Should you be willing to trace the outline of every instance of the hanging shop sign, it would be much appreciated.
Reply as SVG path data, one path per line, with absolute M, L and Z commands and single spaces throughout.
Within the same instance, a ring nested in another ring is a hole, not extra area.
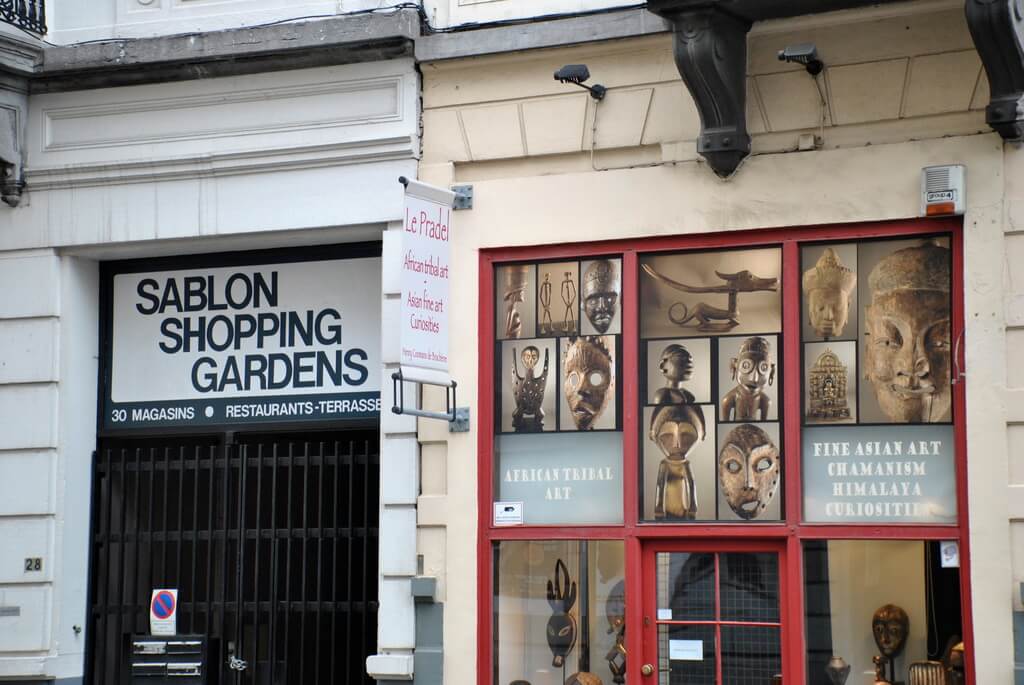
M 406 186 L 401 259 L 401 295 L 400 358 L 403 374 L 410 377 L 433 378 L 447 382 L 449 339 L 449 311 L 451 224 L 452 205 L 455 195 L 451 191 L 410 180 L 403 180 Z
M 110 286 L 109 338 L 103 424 L 106 429 L 250 424 L 377 417 L 380 406 L 380 257 L 225 266 L 113 274 Z

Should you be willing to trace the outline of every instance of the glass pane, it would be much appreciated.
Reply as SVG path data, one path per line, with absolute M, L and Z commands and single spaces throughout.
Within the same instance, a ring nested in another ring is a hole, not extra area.
M 947 567 L 956 561 L 957 551 L 947 543 L 912 541 L 858 540 L 804 542 L 804 564 L 808 685 L 827 685 L 831 683 L 825 671 L 831 660 L 838 669 L 847 664 L 851 672 L 850 682 L 874 682 L 875 658 L 882 657 L 883 675 L 888 682 L 909 682 L 910 665 L 920 662 L 939 662 L 950 674 L 949 682 L 962 682 L 963 651 L 959 568 Z
M 698 521 L 777 521 L 782 518 L 781 491 L 783 456 L 781 438 L 781 250 L 777 248 L 644 255 L 640 261 L 640 390 L 642 419 L 640 482 L 642 519 L 661 522 Z
M 711 625 L 658 625 L 659 651 L 659 685 L 716 685 L 715 627 Z
M 563 685 L 571 675 L 581 672 L 593 673 L 606 685 L 624 683 L 625 651 L 624 546 L 621 541 L 507 541 L 494 544 L 496 594 L 494 602 L 495 685 L 508 685 L 516 681 L 525 681 L 533 685 Z
M 952 255 L 949 236 L 804 245 L 801 249 L 802 293 L 802 414 L 804 519 L 811 523 L 956 523 L 956 511 L 951 370 Z
M 715 573 L 714 554 L 657 553 L 658 592 L 658 620 L 715 620 Z
M 773 627 L 756 627 L 723 625 L 721 629 L 722 649 L 722 685 L 771 685 L 773 676 L 781 676 L 781 658 L 780 629 Z
M 596 432 L 587 434 L 499 435 L 496 444 L 496 500 L 503 502 L 521 502 L 524 524 L 615 524 L 623 522 L 622 433 Z
M 778 556 L 773 553 L 727 553 L 720 555 L 720 586 L 721 620 L 728 621 L 761 622 L 779 622 L 779 587 Z

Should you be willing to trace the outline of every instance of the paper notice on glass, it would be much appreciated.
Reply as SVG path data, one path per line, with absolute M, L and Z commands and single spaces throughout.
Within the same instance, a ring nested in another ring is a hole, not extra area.
M 499 526 L 522 525 L 524 521 L 523 516 L 523 502 L 494 502 L 494 525 Z
M 692 661 L 703 661 L 703 640 L 674 640 L 669 640 L 669 660 Z
M 658 609 L 657 614 L 657 620 L 673 620 L 673 613 L 671 609 Z

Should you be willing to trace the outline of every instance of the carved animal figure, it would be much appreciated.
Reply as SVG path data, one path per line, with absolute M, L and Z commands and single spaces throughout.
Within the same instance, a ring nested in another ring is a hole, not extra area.
M 715 286 L 692 286 L 674 280 L 659 273 L 648 264 L 644 264 L 643 269 L 652 278 L 674 289 L 691 294 L 720 293 L 728 295 L 728 307 L 724 309 L 702 302 L 691 308 L 681 301 L 672 305 L 669 310 L 669 319 L 678 326 L 686 326 L 696 319 L 698 331 L 726 331 L 738 326 L 738 293 L 744 293 L 777 290 L 778 278 L 754 276 L 748 269 L 732 273 L 714 272 L 725 284 Z M 673 314 L 679 309 L 679 314 Z

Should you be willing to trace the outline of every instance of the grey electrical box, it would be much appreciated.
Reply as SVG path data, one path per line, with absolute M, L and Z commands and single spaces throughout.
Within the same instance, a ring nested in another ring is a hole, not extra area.
M 128 668 L 129 682 L 133 685 L 162 685 L 176 683 L 180 685 L 207 685 L 207 641 L 205 636 L 193 635 L 183 635 L 170 638 L 147 636 L 133 636 L 128 657 Z

